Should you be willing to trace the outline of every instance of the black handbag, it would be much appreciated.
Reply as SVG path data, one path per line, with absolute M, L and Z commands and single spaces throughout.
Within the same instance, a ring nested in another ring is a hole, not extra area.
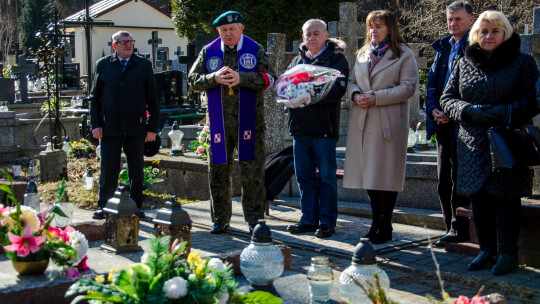
M 492 165 L 492 171 L 517 167 L 526 167 L 533 168 L 540 167 L 540 133 L 537 127 L 529 124 L 525 124 L 519 127 L 512 127 L 511 123 L 512 105 L 508 105 L 508 109 L 504 125 L 489 128 L 487 132 L 490 145 Z

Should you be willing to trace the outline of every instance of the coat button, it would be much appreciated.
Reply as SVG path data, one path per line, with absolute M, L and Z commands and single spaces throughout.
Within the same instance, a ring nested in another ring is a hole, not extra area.
M 369 134 L 372 132 L 369 130 L 366 132 Z

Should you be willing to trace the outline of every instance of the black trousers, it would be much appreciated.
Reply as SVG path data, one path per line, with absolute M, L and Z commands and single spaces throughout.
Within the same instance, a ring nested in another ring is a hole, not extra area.
M 101 171 L 99 183 L 100 185 L 98 204 L 100 208 L 104 207 L 109 199 L 113 197 L 118 185 L 118 179 L 121 168 L 121 150 L 123 149 L 126 156 L 130 181 L 130 196 L 136 203 L 138 208 L 141 209 L 143 200 L 142 188 L 143 184 L 144 176 L 143 170 L 144 166 L 144 136 L 108 136 L 101 138 Z
M 456 216 L 456 208 L 469 205 L 469 200 L 465 197 L 458 195 L 456 187 L 457 175 L 457 168 L 456 131 L 455 123 L 452 121 L 446 124 L 439 125 L 436 138 L 437 144 L 438 193 L 444 220 L 447 232 L 452 229 L 458 233 L 458 235 L 464 233 L 468 235 L 469 222 L 467 217 Z
M 478 238 L 479 245 L 481 250 L 496 253 L 498 248 L 499 254 L 514 255 L 518 253 L 518 242 L 520 230 L 520 222 L 521 198 L 504 199 L 500 199 L 491 195 L 482 188 L 480 191 L 472 195 L 471 199 L 474 221 Z M 497 240 L 498 238 L 499 244 L 497 249 Z

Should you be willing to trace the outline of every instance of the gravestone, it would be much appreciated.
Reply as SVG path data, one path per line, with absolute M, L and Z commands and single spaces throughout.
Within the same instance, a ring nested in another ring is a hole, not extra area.
M 183 73 L 179 71 L 174 70 L 165 71 L 156 73 L 155 72 L 155 76 L 158 94 L 158 101 L 160 108 L 164 107 L 169 106 L 179 107 L 182 103 L 183 88 Z
M 67 178 L 67 157 L 66 153 L 62 150 L 55 150 L 53 151 L 43 151 L 39 153 L 40 174 L 40 178 L 42 182 L 51 181 L 57 181 L 63 178 Z
M 80 87 L 80 64 L 78 63 L 64 63 L 63 74 L 63 84 L 64 84 L 69 88 L 79 89 Z
M 187 64 L 180 63 L 182 62 L 181 56 L 184 55 L 184 51 L 182 51 L 180 46 L 178 46 L 176 51 L 174 53 L 177 57 L 176 62 L 173 62 L 173 67 L 174 69 L 182 72 L 183 74 L 183 92 L 188 92 L 188 86 L 187 77 L 189 72 Z
M 178 55 L 178 59 L 180 64 L 185 64 L 188 66 L 187 67 L 188 72 L 191 68 L 196 59 L 197 59 L 198 55 L 195 51 L 195 44 L 191 43 L 187 43 L 187 54 L 184 56 Z
M 420 106 L 420 83 L 416 87 L 414 95 L 409 99 L 410 105 L 410 122 L 417 122 L 425 118 L 419 114 Z M 409 45 L 413 51 L 417 63 L 418 69 L 427 69 L 427 58 L 419 56 L 419 50 L 420 44 L 416 43 L 410 43 Z
M 20 149 L 18 142 L 18 138 L 17 127 L 19 124 L 19 120 L 15 117 L 16 113 L 12 111 L 0 111 L 0 134 L 3 134 L 0 137 L 0 163 L 12 163 L 18 156 Z
M 33 63 L 28 64 L 25 56 L 20 55 L 19 58 L 19 63 L 17 66 L 13 66 L 12 69 L 13 73 L 18 74 L 19 84 L 20 98 L 21 96 L 20 103 L 32 103 L 28 98 L 28 86 L 27 75 L 33 75 L 37 74 L 37 65 Z
M 286 125 L 286 115 L 283 106 L 278 104 L 275 97 L 273 88 L 269 88 L 264 91 L 264 99 L 265 113 L 264 117 L 266 125 L 265 142 L 266 155 L 279 151 L 285 147 L 285 137 L 287 136 L 288 132 Z M 286 34 L 270 33 L 267 36 L 267 52 L 275 73 L 278 76 L 285 72 L 288 65 L 296 53 L 286 52 Z
M 328 25 L 329 37 L 339 38 L 340 39 L 347 43 L 348 52 L 345 56 L 349 64 L 349 69 L 351 72 L 356 59 L 355 53 L 358 49 L 360 45 L 359 40 L 363 40 L 365 33 L 365 24 L 357 22 L 357 5 L 353 2 L 344 2 L 339 4 L 339 9 L 340 21 L 329 22 Z
M 13 103 L 15 100 L 15 79 L 9 78 L 0 78 L 0 102 L 2 102 L 6 101 L 9 103 Z

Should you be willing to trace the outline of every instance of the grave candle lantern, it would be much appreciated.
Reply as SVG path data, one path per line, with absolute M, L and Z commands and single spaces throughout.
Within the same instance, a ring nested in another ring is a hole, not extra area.
M 106 220 L 105 227 L 105 243 L 100 248 L 117 253 L 131 252 L 143 250 L 138 244 L 139 224 L 139 218 L 137 214 L 139 210 L 136 205 L 135 201 L 129 197 L 129 192 L 126 190 L 127 186 L 119 186 L 113 197 L 107 203 L 104 209 L 104 215 Z
M 182 208 L 180 203 L 176 201 L 176 196 L 171 196 L 169 201 L 166 201 L 164 208 L 159 209 L 155 219 L 153 219 L 155 234 L 158 238 L 167 235 L 171 235 L 171 245 L 176 239 L 180 243 L 186 241 L 187 243 L 185 254 L 187 258 L 191 248 L 191 235 L 192 221 L 188 213 Z

